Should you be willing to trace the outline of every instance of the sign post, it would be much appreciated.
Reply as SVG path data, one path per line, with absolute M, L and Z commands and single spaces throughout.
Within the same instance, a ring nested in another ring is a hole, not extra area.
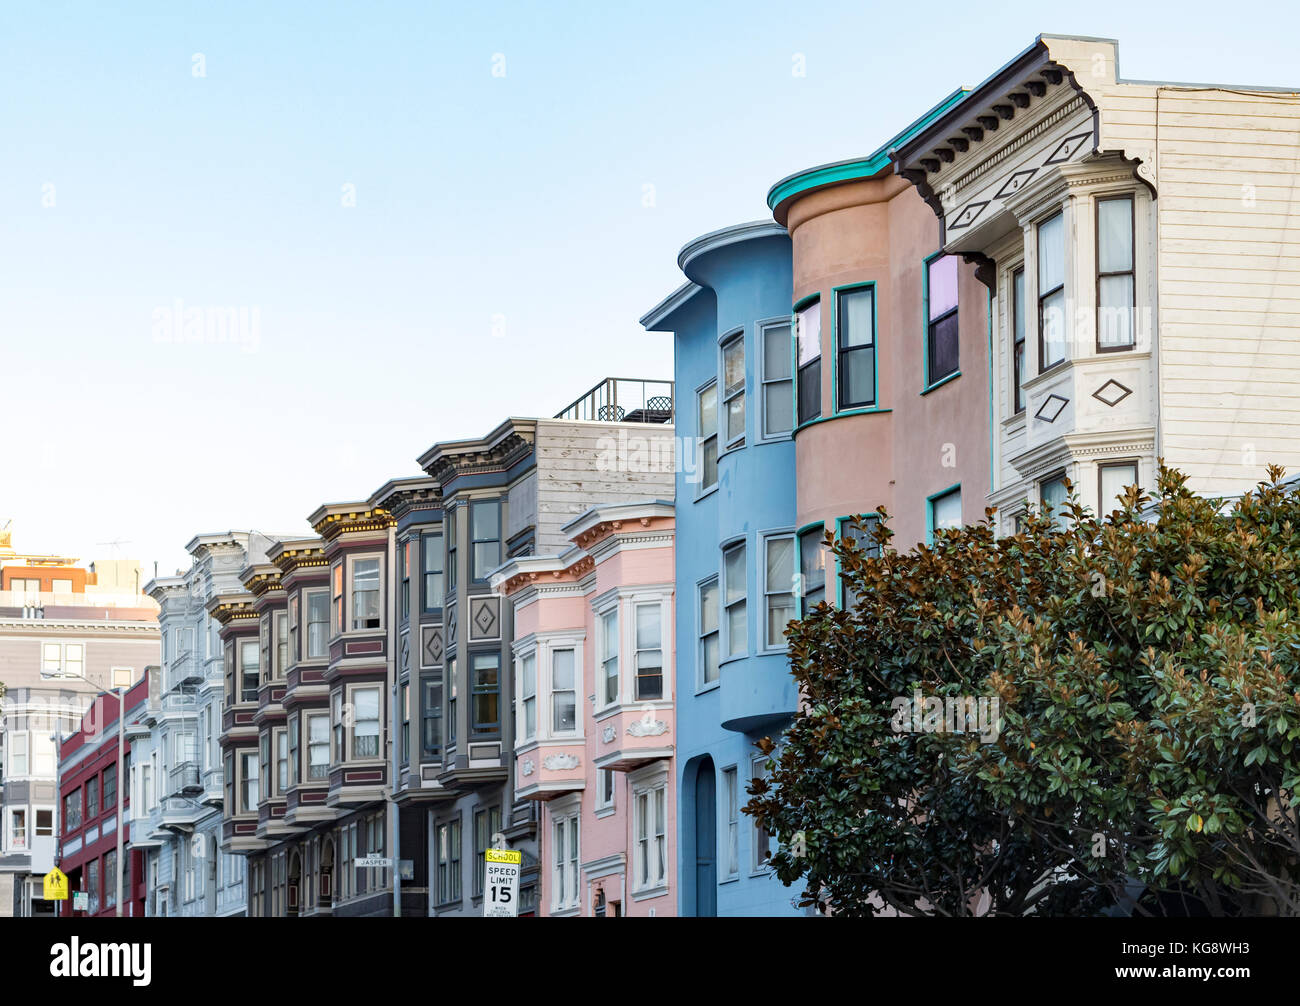
M 56 866 L 43 877 L 43 892 L 44 900 L 51 901 L 64 901 L 69 899 L 69 885 L 67 876 Z
M 523 854 L 518 850 L 487 849 L 485 853 L 485 870 L 484 917 L 518 917 L 518 884 Z

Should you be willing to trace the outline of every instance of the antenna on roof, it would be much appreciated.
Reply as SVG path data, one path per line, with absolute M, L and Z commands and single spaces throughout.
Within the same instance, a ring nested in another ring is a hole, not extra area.
M 120 557 L 121 546 L 125 544 L 132 544 L 132 540 L 118 539 L 106 541 L 94 543 L 98 546 L 112 546 L 115 557 Z

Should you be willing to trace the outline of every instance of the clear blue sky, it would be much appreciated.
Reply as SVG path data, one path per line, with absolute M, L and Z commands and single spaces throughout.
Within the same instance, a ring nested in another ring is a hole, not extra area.
M 19 548 L 95 556 L 123 538 L 122 553 L 171 572 L 193 533 L 234 527 L 307 531 L 304 517 L 321 502 L 364 497 L 389 477 L 419 473 L 413 458 L 436 440 L 484 433 L 507 415 L 551 415 L 604 375 L 671 377 L 670 339 L 642 332 L 635 319 L 680 282 L 674 255 L 695 234 L 764 215 L 768 186 L 793 170 L 868 152 L 955 87 L 977 83 L 1045 31 L 1118 37 L 1125 77 L 1300 86 L 1295 5 L 1099 2 L 1070 8 L 1023 2 L 982 5 L 740 2 L 647 4 L 222 2 L 43 3 L 0 9 L 0 298 L 3 326 L 0 386 L 7 432 L 0 469 L 0 519 L 13 518 Z M 258 346 L 158 343 L 155 310 L 183 306 L 258 309 Z M 343 207 L 343 185 L 355 185 L 355 207 Z M 806 77 L 791 74 L 796 52 L 806 59 Z

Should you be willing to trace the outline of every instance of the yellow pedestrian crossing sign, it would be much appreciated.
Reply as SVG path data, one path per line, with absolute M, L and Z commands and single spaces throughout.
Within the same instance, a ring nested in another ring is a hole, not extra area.
M 69 895 L 69 885 L 67 876 L 56 866 L 43 877 L 44 899 L 58 901 L 68 900 Z

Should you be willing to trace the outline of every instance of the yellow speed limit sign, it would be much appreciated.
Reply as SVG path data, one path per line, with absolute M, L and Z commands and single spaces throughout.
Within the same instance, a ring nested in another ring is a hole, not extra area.
M 484 917 L 518 917 L 518 883 L 522 860 L 522 852 L 515 850 L 489 849 L 485 851 L 485 862 Z
M 43 877 L 43 895 L 45 900 L 60 901 L 67 900 L 69 896 L 69 885 L 67 876 L 57 866 Z

